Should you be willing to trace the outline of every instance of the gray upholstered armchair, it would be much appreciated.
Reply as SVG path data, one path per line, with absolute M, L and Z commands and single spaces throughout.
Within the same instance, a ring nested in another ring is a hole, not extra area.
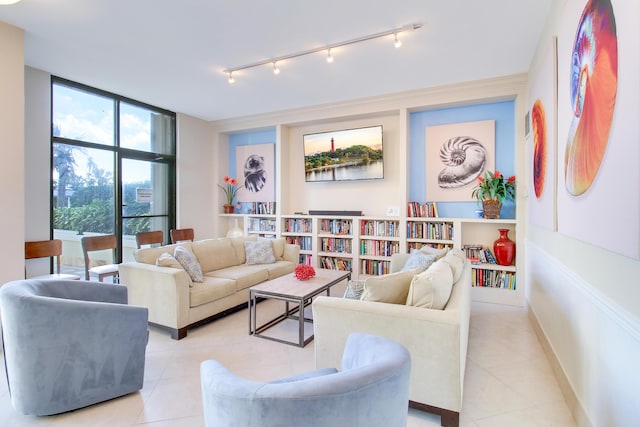
M 49 415 L 69 411 L 124 395 L 141 389 L 143 383 L 145 352 L 148 336 L 147 323 L 148 313 L 146 308 L 127 305 L 127 290 L 125 286 L 73 280 L 20 280 L 5 284 L 0 290 L 0 306 L 3 330 L 4 354 L 9 389 L 13 406 L 20 413 L 34 415 Z
M 204 417 L 207 426 L 259 426 L 263 427 L 293 425 L 312 427 L 324 426 L 337 427 L 367 426 L 372 427 L 397 427 L 406 425 L 408 406 L 410 355 L 404 347 L 388 339 L 372 335 L 354 333 L 349 336 L 343 355 L 341 371 L 331 368 L 311 372 L 266 383 L 249 381 L 238 377 L 213 359 L 201 363 L 201 374 Z

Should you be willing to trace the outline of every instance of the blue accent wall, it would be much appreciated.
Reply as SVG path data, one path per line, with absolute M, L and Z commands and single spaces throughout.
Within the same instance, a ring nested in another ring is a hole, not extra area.
M 515 175 L 515 148 L 514 144 L 515 132 L 515 106 L 514 101 L 500 102 L 411 113 L 409 134 L 410 140 L 409 171 L 410 176 L 409 191 L 409 200 L 423 203 L 431 201 L 426 193 L 425 148 L 425 134 L 427 126 L 439 125 L 486 120 L 495 120 L 495 146 L 496 168 L 505 176 Z M 477 202 L 438 202 L 439 216 L 467 218 L 476 216 L 475 211 L 482 208 Z M 515 218 L 515 207 L 512 201 L 504 204 L 501 214 L 501 218 Z

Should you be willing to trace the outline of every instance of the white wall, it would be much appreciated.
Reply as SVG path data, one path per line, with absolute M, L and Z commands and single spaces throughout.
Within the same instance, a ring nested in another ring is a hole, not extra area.
M 0 247 L 0 285 L 12 280 L 24 278 L 25 203 L 24 192 L 25 188 L 24 155 L 25 148 L 24 121 L 25 96 L 24 91 L 24 34 L 22 30 L 0 22 L 0 128 L 2 132 L 0 139 L 0 148 L 2 152 L 2 167 L 0 167 L 0 180 L 2 184 L 0 190 L 0 222 L 3 228 L 3 238 Z
M 215 236 L 217 232 L 217 221 L 213 218 L 217 216 L 218 209 L 214 209 L 216 197 L 216 171 L 217 165 L 212 128 L 208 122 L 182 114 L 177 114 L 177 215 L 176 224 L 178 228 L 194 228 L 196 239 L 210 238 Z
M 640 425 L 640 394 L 636 391 L 640 380 L 638 365 L 640 355 L 640 262 L 576 240 L 556 232 L 547 231 L 529 224 L 527 228 L 527 298 L 532 315 L 543 334 L 569 396 L 568 401 L 580 426 L 621 426 Z M 539 43 L 538 56 L 552 35 L 556 34 L 559 19 L 566 1 L 556 3 L 546 29 Z M 638 144 L 640 135 L 630 135 L 623 143 Z M 639 70 L 621 68 L 618 72 L 638 75 Z M 604 212 L 610 216 L 615 222 L 616 212 Z M 618 236 L 622 239 L 637 239 L 637 236 Z M 632 63 L 632 61 L 620 61 L 620 67 Z

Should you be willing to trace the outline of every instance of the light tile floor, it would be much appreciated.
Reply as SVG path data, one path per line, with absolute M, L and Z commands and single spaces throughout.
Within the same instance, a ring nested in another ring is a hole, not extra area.
M 209 359 L 217 359 L 239 375 L 255 380 L 269 380 L 314 369 L 314 349 L 313 342 L 302 349 L 248 335 L 247 310 L 243 310 L 204 326 L 190 330 L 186 338 L 179 341 L 171 340 L 166 332 L 151 328 L 147 352 L 144 387 L 140 392 L 65 414 L 47 417 L 24 416 L 17 413 L 11 405 L 4 375 L 0 382 L 0 426 L 130 426 L 146 424 L 156 427 L 174 426 L 187 427 L 203 426 L 199 370 L 200 362 Z M 576 425 L 564 400 L 554 376 L 530 323 L 525 309 L 482 303 L 473 303 L 461 425 L 472 427 L 539 427 L 544 426 L 571 427 Z M 438 416 L 409 409 L 408 427 L 439 426 L 440 421 Z M 259 316 L 274 316 L 282 306 L 277 301 L 264 301 L 258 306 Z M 340 289 L 331 294 L 340 295 Z M 296 329 L 291 329 L 294 338 Z

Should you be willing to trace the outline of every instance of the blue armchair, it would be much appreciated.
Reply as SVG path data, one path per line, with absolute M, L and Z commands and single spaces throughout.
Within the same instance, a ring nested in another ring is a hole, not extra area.
M 237 377 L 214 359 L 201 363 L 201 379 L 204 415 L 206 426 L 274 427 L 287 425 L 345 427 L 361 426 L 374 427 L 397 427 L 406 425 L 409 393 L 410 355 L 404 347 L 388 339 L 372 335 L 354 333 L 349 336 L 343 355 L 341 371 L 332 368 L 315 371 L 266 383 L 250 381 Z
M 5 366 L 12 404 L 19 413 L 34 415 L 51 415 L 76 409 L 124 395 L 141 389 L 143 383 L 145 352 L 148 337 L 147 308 L 127 305 L 127 290 L 125 286 L 73 280 L 18 280 L 0 287 L 0 305 L 3 333 Z

